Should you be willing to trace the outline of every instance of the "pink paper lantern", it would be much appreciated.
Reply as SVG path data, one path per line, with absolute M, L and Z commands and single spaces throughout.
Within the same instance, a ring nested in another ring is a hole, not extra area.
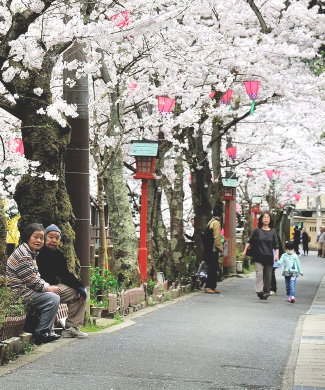
M 130 82 L 129 87 L 127 87 L 131 90 L 135 90 L 137 87 L 137 83 L 133 82 Z
M 129 11 L 124 11 L 124 12 L 114 15 L 111 18 L 112 21 L 117 21 L 116 27 L 122 28 L 130 24 L 129 14 L 130 16 L 131 12 Z
M 300 199 L 300 194 L 298 193 L 297 192 L 294 196 L 296 201 L 299 201 Z
M 251 100 L 256 100 L 258 96 L 258 94 L 260 83 L 259 81 L 245 81 L 244 84 L 248 95 Z
M 236 147 L 229 147 L 231 148 L 227 148 L 226 150 L 230 158 L 234 161 L 236 158 Z
M 273 178 L 273 170 L 267 170 L 265 171 L 267 176 L 269 179 L 270 180 L 274 179 Z
M 215 91 L 211 91 L 211 93 L 209 95 L 210 98 L 212 99 L 215 95 L 216 92 Z
M 222 98 L 219 105 L 223 104 L 228 105 L 230 104 L 232 94 L 232 90 L 229 89 Z
M 14 151 L 15 153 L 19 153 L 22 157 L 24 154 L 24 150 L 23 141 L 20 139 L 15 138 L 14 141 L 17 145 Z M 8 145 L 10 148 L 10 141 L 8 141 Z
M 257 100 L 260 83 L 259 81 L 245 81 L 244 83 L 246 90 L 247 93 L 249 97 L 252 102 L 251 107 L 250 114 L 253 114 L 255 103 L 256 98 Z
M 168 113 L 172 110 L 175 104 L 175 100 L 171 98 L 160 96 L 158 98 L 158 105 L 159 113 L 162 114 L 163 112 Z

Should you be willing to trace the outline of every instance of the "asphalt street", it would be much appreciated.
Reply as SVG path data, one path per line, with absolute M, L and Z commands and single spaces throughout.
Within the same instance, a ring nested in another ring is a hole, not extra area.
M 0 390 L 52 390 L 56 389 L 79 390 L 106 389 L 111 390 L 152 390 L 157 389 L 192 390 L 277 390 L 281 389 L 283 375 L 288 375 L 287 364 L 293 343 L 295 331 L 300 317 L 308 311 L 325 271 L 325 259 L 320 259 L 315 256 L 301 257 L 301 263 L 305 276 L 297 279 L 296 304 L 287 303 L 284 282 L 281 271 L 277 271 L 278 293 L 265 301 L 259 300 L 254 292 L 254 274 L 247 278 L 233 278 L 219 285 L 222 294 L 211 295 L 202 293 L 194 294 L 187 299 L 171 305 L 165 304 L 159 309 L 136 319 L 134 324 L 114 332 L 92 334 L 87 339 L 74 341 L 7 375 L 0 377 Z

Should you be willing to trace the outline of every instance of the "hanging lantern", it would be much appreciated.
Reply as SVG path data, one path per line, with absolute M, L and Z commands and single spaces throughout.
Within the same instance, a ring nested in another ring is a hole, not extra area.
M 138 140 L 140 141 L 131 141 L 132 144 L 131 155 L 136 157 L 136 175 L 133 177 L 136 179 L 155 179 L 154 172 L 155 161 L 158 154 L 158 141 Z
M 231 148 L 227 148 L 226 150 L 230 158 L 234 161 L 236 158 L 236 147 L 229 147 Z
M 279 170 L 275 171 L 274 170 L 275 179 L 278 180 L 280 179 L 281 171 Z
M 299 201 L 300 199 L 300 194 L 298 193 L 297 192 L 294 196 L 296 201 Z
M 211 91 L 211 94 L 210 92 L 209 96 L 211 99 L 215 96 L 216 91 Z
M 251 114 L 253 114 L 255 104 L 255 100 L 256 100 L 258 96 L 258 92 L 260 84 L 260 82 L 258 81 L 245 81 L 244 83 L 246 90 L 247 93 L 249 97 L 252 102 L 250 113 Z
M 119 27 L 120 29 L 130 24 L 129 14 L 130 16 L 131 12 L 129 11 L 124 11 L 124 12 L 114 15 L 111 18 L 112 21 L 117 21 L 116 27 Z
M 160 114 L 165 113 L 169 113 L 173 108 L 175 104 L 175 100 L 171 98 L 160 96 L 158 98 L 158 106 L 159 112 Z
M 230 104 L 230 102 L 232 94 L 232 90 L 229 89 L 222 98 L 219 104 L 219 106 L 223 104 L 228 105 Z
M 24 148 L 22 139 L 19 139 L 15 138 L 14 141 L 16 144 L 17 145 L 15 149 L 12 150 L 13 152 L 18 153 L 22 156 L 24 155 Z M 10 147 L 10 141 L 8 141 L 8 147 Z
M 249 178 L 253 177 L 253 174 L 251 170 L 249 169 L 247 169 L 246 172 L 246 176 Z
M 269 179 L 269 180 L 273 180 L 273 170 L 267 170 L 265 171 L 267 176 Z

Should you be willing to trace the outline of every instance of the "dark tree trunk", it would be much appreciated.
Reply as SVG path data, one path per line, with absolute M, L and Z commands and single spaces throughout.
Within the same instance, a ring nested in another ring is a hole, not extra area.
M 5 275 L 6 259 L 6 241 L 7 231 L 5 213 L 2 201 L 0 197 L 0 284 L 1 282 L 1 276 Z

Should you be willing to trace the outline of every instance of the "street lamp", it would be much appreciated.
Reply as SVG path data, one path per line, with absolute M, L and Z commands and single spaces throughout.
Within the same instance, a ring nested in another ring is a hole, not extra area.
M 136 172 L 135 179 L 142 179 L 141 194 L 141 204 L 140 227 L 140 236 L 139 259 L 139 265 L 141 278 L 141 282 L 145 282 L 147 275 L 147 210 L 148 184 L 148 179 L 155 179 L 154 174 L 154 167 L 156 158 L 158 154 L 158 141 L 152 141 L 142 140 L 140 141 L 132 141 L 131 155 L 136 157 Z
M 254 228 L 258 227 L 257 226 L 257 215 L 260 211 L 260 205 L 262 201 L 262 196 L 253 196 L 252 199 L 252 206 L 251 210 L 254 214 Z
M 230 202 L 235 200 L 236 194 L 236 188 L 238 180 L 234 172 L 226 171 L 226 177 L 222 177 L 223 191 L 224 189 L 223 195 L 223 199 L 225 202 L 225 227 L 224 250 L 224 259 L 223 263 L 224 273 L 228 273 L 229 259 L 229 235 L 230 217 L 229 219 L 230 213 Z M 234 222 L 236 221 L 231 221 Z

